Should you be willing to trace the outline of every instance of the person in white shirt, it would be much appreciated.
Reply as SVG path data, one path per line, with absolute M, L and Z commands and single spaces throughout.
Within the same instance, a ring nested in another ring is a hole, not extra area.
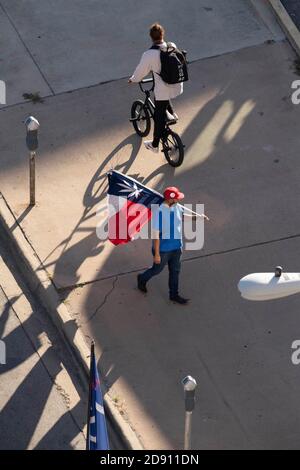
M 155 101 L 154 124 L 154 131 L 153 140 L 144 142 L 146 148 L 156 153 L 159 151 L 159 142 L 165 129 L 166 120 L 177 120 L 178 116 L 174 112 L 170 100 L 183 93 L 183 84 L 181 83 L 172 84 L 172 85 L 165 83 L 159 75 L 161 71 L 160 49 L 167 48 L 167 44 L 164 39 L 165 31 L 163 27 L 157 23 L 154 23 L 150 29 L 150 35 L 154 46 L 159 46 L 159 49 L 150 49 L 143 53 L 141 60 L 130 79 L 129 78 L 129 83 L 138 83 L 151 72 L 153 73 L 155 85 L 154 90 Z M 171 43 L 173 47 L 177 46 L 173 43 Z

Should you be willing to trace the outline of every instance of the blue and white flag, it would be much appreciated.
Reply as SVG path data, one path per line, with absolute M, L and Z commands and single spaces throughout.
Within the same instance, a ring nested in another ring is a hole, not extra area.
M 94 343 L 92 343 L 91 348 L 90 377 L 90 388 L 88 420 L 87 450 L 109 450 L 109 444 L 104 410 L 102 393 L 101 392 L 100 383 L 94 349 Z

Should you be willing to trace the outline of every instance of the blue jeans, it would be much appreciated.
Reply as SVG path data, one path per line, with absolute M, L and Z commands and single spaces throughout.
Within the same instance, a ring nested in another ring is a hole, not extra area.
M 161 259 L 161 263 L 157 264 L 153 263 L 153 266 L 140 275 L 140 280 L 145 283 L 146 283 L 154 276 L 158 275 L 164 268 L 168 263 L 169 273 L 169 293 L 171 298 L 178 295 L 179 276 L 181 264 L 180 258 L 183 250 L 179 249 L 178 250 L 167 252 L 161 252 L 160 255 Z

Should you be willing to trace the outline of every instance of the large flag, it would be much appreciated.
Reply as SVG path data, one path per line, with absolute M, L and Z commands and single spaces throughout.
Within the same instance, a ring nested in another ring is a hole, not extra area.
M 112 170 L 108 175 L 109 186 L 108 191 L 109 218 L 108 223 L 108 228 L 109 240 L 115 245 L 123 244 L 131 241 L 134 237 L 149 220 L 152 215 L 152 208 L 161 204 L 164 199 L 162 195 L 154 190 L 148 188 L 132 178 L 124 175 L 116 170 Z
M 86 450 L 109 450 L 109 444 L 106 423 L 102 396 L 94 349 L 94 343 L 92 343 L 91 348 L 90 373 L 89 399 L 88 418 L 87 426 L 88 426 Z

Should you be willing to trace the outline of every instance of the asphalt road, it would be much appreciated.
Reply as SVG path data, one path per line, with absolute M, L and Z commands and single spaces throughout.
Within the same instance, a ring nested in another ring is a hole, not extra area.
M 299 0 L 280 0 L 282 1 L 282 3 L 288 12 L 294 22 L 298 28 L 299 30 L 300 28 L 300 4 Z

